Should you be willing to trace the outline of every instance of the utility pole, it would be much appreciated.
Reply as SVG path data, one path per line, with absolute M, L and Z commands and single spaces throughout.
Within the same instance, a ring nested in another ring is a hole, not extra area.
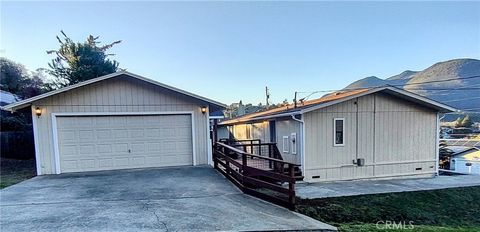
M 295 91 L 295 95 L 293 100 L 294 102 L 294 108 L 297 108 L 297 91 Z
M 266 105 L 268 109 L 269 103 L 270 94 L 267 85 L 265 88 L 266 100 Z

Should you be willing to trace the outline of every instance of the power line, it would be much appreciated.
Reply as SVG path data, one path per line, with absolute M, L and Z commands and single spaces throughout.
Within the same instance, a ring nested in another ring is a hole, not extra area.
M 452 81 L 469 79 L 480 78 L 480 75 L 475 75 L 477 76 L 473 76 L 458 78 L 454 78 L 441 80 L 412 83 L 401 84 L 395 85 L 387 85 L 374 87 L 364 88 L 347 88 L 338 90 L 325 90 L 311 91 L 297 92 L 300 93 L 315 93 L 326 92 L 343 91 L 347 90 L 348 91 L 353 90 L 370 89 L 384 87 L 388 86 L 393 87 L 400 87 L 412 85 L 418 85 L 434 83 L 438 83 Z M 449 89 L 437 89 L 440 90 L 451 90 Z M 426 89 L 420 88 L 424 91 Z M 436 90 L 437 88 L 433 89 L 431 90 Z
M 474 97 L 470 98 L 466 98 L 453 100 L 443 101 L 441 101 L 445 103 L 448 102 L 453 102 L 466 100 L 479 99 L 480 99 L 480 97 Z

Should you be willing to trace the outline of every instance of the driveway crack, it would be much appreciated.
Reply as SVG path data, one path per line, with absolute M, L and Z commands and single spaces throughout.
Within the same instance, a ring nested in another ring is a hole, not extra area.
M 143 209 L 148 212 L 152 212 L 156 219 L 156 222 L 159 227 L 164 227 L 165 231 L 168 232 L 169 230 L 167 225 L 166 222 L 162 221 L 156 212 L 151 206 L 151 202 L 149 201 L 148 201 L 143 204 Z

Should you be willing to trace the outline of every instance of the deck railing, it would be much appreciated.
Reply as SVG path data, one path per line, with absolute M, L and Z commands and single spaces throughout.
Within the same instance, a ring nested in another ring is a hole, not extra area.
M 248 139 L 244 140 L 228 139 L 223 139 L 219 142 L 239 149 L 247 153 L 262 156 L 266 156 L 270 158 L 273 158 L 283 160 L 283 158 L 278 148 L 276 143 L 272 142 L 268 143 L 262 143 L 260 139 Z
M 213 155 L 214 167 L 224 175 L 245 193 L 252 195 L 283 206 L 293 210 L 295 206 L 295 167 L 298 167 L 299 165 L 270 157 L 247 153 L 239 148 L 218 142 L 214 144 Z M 248 145 L 251 146 L 261 146 L 260 144 Z

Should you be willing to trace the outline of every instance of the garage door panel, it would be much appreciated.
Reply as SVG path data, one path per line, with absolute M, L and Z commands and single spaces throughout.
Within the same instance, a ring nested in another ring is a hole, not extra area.
M 158 115 L 144 116 L 138 115 L 136 116 L 95 116 L 73 117 L 57 117 L 57 130 L 61 172 L 75 172 L 132 168 L 192 165 L 193 161 L 193 155 L 191 115 Z
M 112 138 L 112 134 L 110 129 L 98 129 L 96 132 L 96 138 L 99 140 L 103 140 L 101 141 L 107 140 L 111 140 Z
M 128 145 L 130 144 L 126 143 L 117 143 L 113 144 L 115 148 L 114 150 L 117 154 L 120 153 L 128 153 Z
M 124 129 L 117 129 L 113 130 L 113 138 L 118 139 L 122 139 L 120 138 L 127 139 L 128 137 L 128 130 Z
M 110 144 L 98 144 L 97 147 L 97 152 L 100 153 L 104 153 L 102 154 L 108 153 L 112 153 L 112 145 Z
M 91 144 L 87 145 L 80 145 L 78 148 L 78 154 L 83 155 L 88 155 L 96 153 L 95 144 Z
M 79 130 L 79 141 L 82 142 L 90 142 L 95 141 L 94 130 Z
M 99 168 L 103 169 L 104 168 L 109 168 L 113 167 L 113 163 L 114 159 L 110 158 L 106 159 L 102 158 L 99 158 L 98 162 Z
M 59 132 L 59 137 L 61 137 L 63 138 L 62 142 L 68 143 L 69 142 L 75 142 L 77 139 L 76 134 L 74 130 L 64 130 Z

